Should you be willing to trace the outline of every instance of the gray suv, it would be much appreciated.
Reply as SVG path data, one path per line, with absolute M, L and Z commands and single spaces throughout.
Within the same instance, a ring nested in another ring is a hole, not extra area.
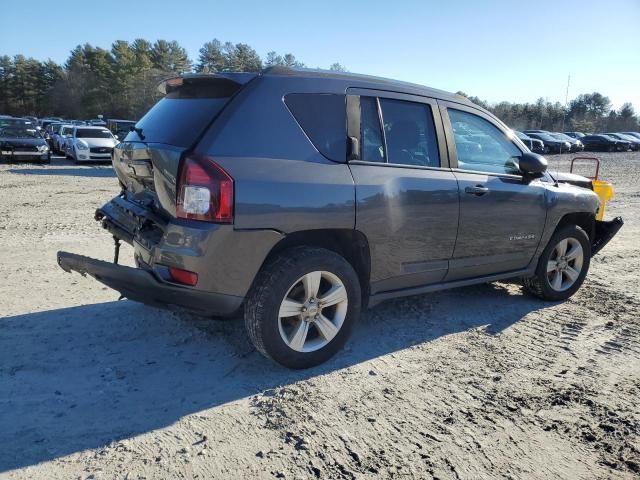
M 57 260 L 62 269 L 88 274 L 132 300 L 188 310 L 205 316 L 231 316 L 243 312 L 249 338 L 260 352 L 286 367 L 303 368 L 321 364 L 341 348 L 362 309 L 392 298 L 497 280 L 521 279 L 528 291 L 549 301 L 569 298 L 583 282 L 592 255 L 604 246 L 623 224 L 620 218 L 606 223 L 594 219 L 600 203 L 586 178 L 547 173 L 545 159 L 533 153 L 497 118 L 460 96 L 412 84 L 366 76 L 275 67 L 259 73 L 225 73 L 176 77 L 160 84 L 164 96 L 114 149 L 112 162 L 123 191 L 96 212 L 96 219 L 116 238 L 116 260 L 111 263 L 60 251 Z M 116 264 L 119 240 L 132 244 L 138 269 Z

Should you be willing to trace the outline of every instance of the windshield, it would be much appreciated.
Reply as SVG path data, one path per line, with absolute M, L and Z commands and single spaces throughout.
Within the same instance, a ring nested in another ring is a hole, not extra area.
M 105 129 L 99 129 L 77 128 L 75 134 L 75 138 L 113 138 L 111 132 Z
M 553 134 L 553 136 L 561 140 L 566 141 L 572 142 L 576 139 L 574 139 L 565 134 L 561 133 L 555 133 L 557 134 Z
M 2 118 L 4 119 L 0 119 L 0 128 L 10 125 L 15 126 L 21 126 L 30 127 L 31 129 L 32 123 L 32 122 L 28 120 L 23 119 L 11 118 Z
M 5 126 L 0 128 L 0 137 L 11 138 L 42 138 L 39 132 L 33 128 L 29 128 L 22 126 Z

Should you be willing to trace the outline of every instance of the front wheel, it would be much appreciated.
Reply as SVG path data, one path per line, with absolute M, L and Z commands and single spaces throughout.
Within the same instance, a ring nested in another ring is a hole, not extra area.
M 256 279 L 245 305 L 245 325 L 250 339 L 258 351 L 285 367 L 299 369 L 315 366 L 331 358 L 345 343 L 361 310 L 361 293 L 358 277 L 351 265 L 342 257 L 331 251 L 319 248 L 306 248 L 298 247 L 285 251 L 265 266 Z
M 583 229 L 575 225 L 569 225 L 560 229 L 553 235 L 541 256 L 534 276 L 524 279 L 524 285 L 526 290 L 535 295 L 546 300 L 558 301 L 568 299 L 580 288 L 586 276 L 590 264 L 591 248 L 589 238 Z

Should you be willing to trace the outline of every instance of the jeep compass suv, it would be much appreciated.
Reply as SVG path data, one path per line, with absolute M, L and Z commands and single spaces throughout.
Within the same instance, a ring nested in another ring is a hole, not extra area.
M 362 309 L 390 298 L 503 279 L 522 279 L 529 292 L 549 300 L 565 300 L 578 289 L 586 276 L 590 259 L 620 228 L 622 221 L 596 222 L 599 201 L 584 177 L 569 177 L 567 182 L 546 172 L 546 159 L 532 153 L 500 120 L 462 97 L 416 85 L 367 76 L 273 67 L 261 73 L 227 73 L 181 76 L 161 83 L 163 96 L 114 149 L 112 162 L 123 191 L 96 212 L 96 218 L 116 239 L 116 262 L 110 263 L 60 251 L 57 261 L 64 270 L 86 273 L 130 299 L 156 305 L 174 306 L 207 316 L 230 316 L 242 312 L 250 339 L 259 351 L 282 365 L 300 369 L 322 363 L 342 347 Z M 116 265 L 119 240 L 132 244 L 137 268 Z

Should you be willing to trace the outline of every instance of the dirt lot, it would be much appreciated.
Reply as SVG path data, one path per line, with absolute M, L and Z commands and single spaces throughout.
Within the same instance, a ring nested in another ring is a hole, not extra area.
M 55 263 L 55 251 L 65 249 L 110 260 L 113 248 L 109 237 L 92 219 L 94 209 L 119 191 L 110 167 L 76 166 L 59 159 L 48 165 L 0 165 L 0 478 L 448 478 L 459 479 L 496 478 L 639 478 L 640 462 L 640 154 L 603 154 L 602 176 L 613 182 L 618 192 L 606 215 L 623 215 L 627 225 L 594 261 L 585 285 L 568 303 L 548 304 L 523 295 L 518 285 L 497 283 L 388 302 L 370 311 L 360 322 L 344 353 L 321 367 L 302 372 L 287 371 L 265 360 L 247 344 L 240 321 L 218 322 L 165 312 L 127 301 L 117 301 L 117 295 L 93 280 L 63 273 Z M 552 167 L 566 169 L 567 157 L 550 157 Z M 123 262 L 131 262 L 131 249 L 123 247 Z

